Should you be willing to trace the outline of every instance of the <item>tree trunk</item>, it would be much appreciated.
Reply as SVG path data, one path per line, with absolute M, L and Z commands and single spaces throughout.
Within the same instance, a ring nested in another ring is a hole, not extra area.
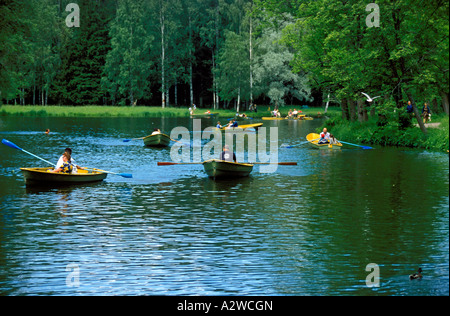
M 345 120 L 349 120 L 349 112 L 348 108 L 347 99 L 342 99 L 341 103 L 342 117 Z
M 193 65 L 192 61 L 194 57 L 193 56 L 192 47 L 193 43 L 192 38 L 192 33 L 191 16 L 189 12 L 189 42 L 191 46 L 190 54 L 189 67 L 189 75 L 190 95 L 190 105 L 191 107 L 194 103 L 194 99 L 193 82 Z
M 252 18 L 250 15 L 250 21 L 249 40 L 249 54 L 250 80 L 250 103 L 252 106 L 253 102 L 253 83 L 252 64 L 253 56 L 252 37 Z
M 443 91 L 440 90 L 439 93 L 442 99 L 442 106 L 444 111 L 448 116 L 449 114 L 449 94 L 447 92 Z
M 351 99 L 349 99 L 347 100 L 348 104 L 348 109 L 351 121 L 355 121 L 357 116 L 356 112 L 356 108 L 355 101 Z
M 161 92 L 162 108 L 165 108 L 166 104 L 165 97 L 166 90 L 165 85 L 165 45 L 164 34 L 165 28 L 164 5 L 162 0 L 160 2 L 160 17 L 161 39 Z
M 327 112 L 329 106 L 330 100 L 330 94 L 328 94 L 328 97 L 325 108 L 324 113 L 328 113 Z
M 359 99 L 357 100 L 358 118 L 359 122 L 365 122 L 368 120 L 367 111 L 365 107 L 365 100 L 363 99 Z
M 413 97 L 405 87 L 404 90 L 408 98 L 411 102 L 415 116 L 418 122 L 419 126 L 424 134 L 427 135 L 427 130 L 423 122 L 422 118 L 416 105 Z

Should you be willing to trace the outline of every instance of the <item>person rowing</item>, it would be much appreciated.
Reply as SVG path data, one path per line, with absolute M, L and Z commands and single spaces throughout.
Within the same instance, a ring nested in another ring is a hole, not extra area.
M 233 152 L 231 152 L 228 145 L 226 145 L 223 147 L 223 151 L 221 154 L 220 159 L 224 161 L 233 162 L 237 163 L 236 154 Z
M 161 134 L 161 133 L 160 129 L 156 128 L 155 128 L 151 135 L 154 135 Z
M 76 164 L 75 161 L 72 157 L 72 152 L 71 148 L 66 148 L 64 153 L 63 154 L 59 159 L 56 166 L 55 170 L 59 169 L 63 167 L 65 163 L 64 158 L 65 156 L 68 160 L 67 163 L 68 163 L 72 166 L 71 170 L 72 171 L 68 173 L 73 173 L 73 174 L 77 173 L 77 169 L 84 169 Z
M 320 138 L 318 142 L 318 144 L 326 144 L 330 143 L 330 134 L 327 130 L 327 128 L 324 128 L 322 132 L 321 134 L 320 132 Z

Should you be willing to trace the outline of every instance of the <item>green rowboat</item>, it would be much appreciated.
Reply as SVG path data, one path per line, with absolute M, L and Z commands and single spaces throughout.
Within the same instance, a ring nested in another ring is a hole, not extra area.
M 169 146 L 171 140 L 169 136 L 165 134 L 161 133 L 157 134 L 153 134 L 143 138 L 144 144 L 145 146 L 154 147 L 165 147 Z
M 208 160 L 203 162 L 203 166 L 205 171 L 209 177 L 214 179 L 223 178 L 230 178 L 247 177 L 252 172 L 253 168 L 253 164 L 241 163 L 230 162 L 221 160 L 216 160 Z

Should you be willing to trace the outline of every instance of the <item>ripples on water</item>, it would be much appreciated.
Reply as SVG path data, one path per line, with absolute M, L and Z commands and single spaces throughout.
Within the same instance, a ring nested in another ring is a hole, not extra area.
M 1 189 L 0 248 L 0 293 L 6 295 L 448 295 L 448 156 L 397 150 L 321 152 L 302 147 L 280 150 L 280 161 L 299 161 L 299 167 L 280 167 L 275 174 L 260 174 L 257 166 L 249 178 L 227 181 L 212 181 L 206 177 L 200 165 L 156 167 L 156 161 L 169 161 L 168 150 L 144 148 L 141 143 L 127 144 L 122 142 L 122 138 L 139 137 L 139 131 L 130 132 L 131 136 L 117 125 L 99 128 L 96 120 L 86 126 L 81 125 L 68 133 L 55 134 L 48 143 L 39 134 L 29 138 L 18 135 L 7 136 L 31 151 L 47 159 L 56 158 L 55 144 L 64 149 L 67 143 L 77 150 L 76 158 L 79 165 L 91 160 L 93 166 L 116 172 L 133 172 L 133 180 L 111 175 L 102 183 L 64 188 L 25 188 L 18 167 L 36 165 L 35 158 L 2 148 L 0 164 Z M 381 273 L 381 287 L 367 288 L 365 266 L 371 262 L 379 264 Z M 72 267 L 79 267 L 80 284 L 77 288 L 68 286 L 67 279 Z M 406 277 L 420 266 L 424 269 L 424 279 L 415 283 Z M 420 183 L 407 170 L 414 167 L 431 167 L 423 172 L 419 169 Z

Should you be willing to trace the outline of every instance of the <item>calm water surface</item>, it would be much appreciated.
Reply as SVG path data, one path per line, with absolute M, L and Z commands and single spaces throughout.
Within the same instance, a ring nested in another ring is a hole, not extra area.
M 26 187 L 19 167 L 46 167 L 45 163 L 3 144 L 0 148 L 0 295 L 449 295 L 449 161 L 447 154 L 392 148 L 365 150 L 349 147 L 339 152 L 318 151 L 305 146 L 279 149 L 279 161 L 297 161 L 299 166 L 280 166 L 275 174 L 261 174 L 257 166 L 250 177 L 225 181 L 211 181 L 199 165 L 157 167 L 157 161 L 170 161 L 170 148 L 160 149 L 145 148 L 141 140 L 124 144 L 123 139 L 147 136 L 155 126 L 169 133 L 176 126 L 193 127 L 190 119 L 112 118 L 15 118 L 1 117 L 0 136 L 45 159 L 56 162 L 66 146 L 73 148 L 75 161 L 80 165 L 99 168 L 119 173 L 133 173 L 133 180 L 111 175 L 101 183 L 60 188 Z M 264 126 L 279 126 L 279 144 L 298 144 L 322 122 L 316 121 L 298 121 L 264 122 Z M 380 287 L 366 287 L 366 265 L 376 263 L 380 270 Z M 423 280 L 410 281 L 408 275 L 420 267 L 424 270 Z M 214 125 L 215 121 L 202 120 L 202 128 Z M 46 128 L 51 128 L 51 135 L 43 135 Z

